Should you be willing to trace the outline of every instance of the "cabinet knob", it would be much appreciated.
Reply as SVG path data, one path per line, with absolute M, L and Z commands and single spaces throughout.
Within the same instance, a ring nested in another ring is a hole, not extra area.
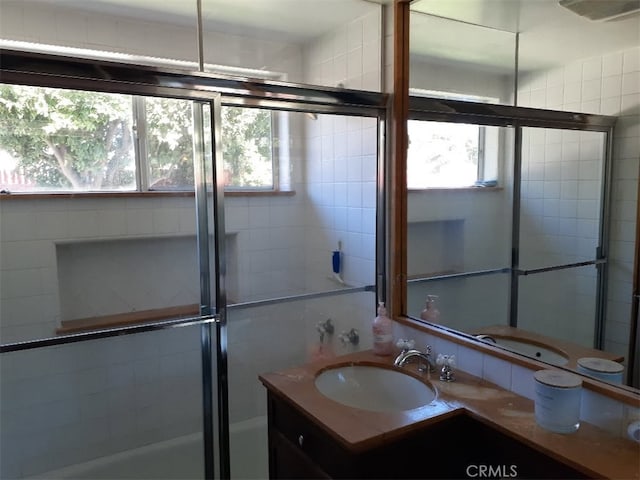
M 304 437 L 303 435 L 299 435 L 298 440 L 299 445 L 302 447 L 304 442 Z

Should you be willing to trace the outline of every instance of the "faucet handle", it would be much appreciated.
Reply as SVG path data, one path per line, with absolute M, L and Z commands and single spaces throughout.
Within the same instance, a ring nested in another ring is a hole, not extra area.
M 325 334 L 332 335 L 334 331 L 334 326 L 330 318 L 325 321 L 319 321 L 316 325 L 316 329 L 320 335 L 320 343 L 323 343 Z
M 396 347 L 400 348 L 403 351 L 407 351 L 413 349 L 415 346 L 415 342 L 414 340 L 406 339 L 399 339 L 396 343 Z
M 330 317 L 325 321 L 320 321 L 316 324 L 316 328 L 319 332 L 323 332 L 329 334 L 333 334 L 334 330 L 334 326 Z
M 448 355 L 438 354 L 436 361 L 436 364 L 440 366 L 445 366 L 454 367 L 456 366 L 455 355 Z
M 343 344 L 344 345 L 350 344 L 353 345 L 357 345 L 359 342 L 359 333 L 355 328 L 351 328 L 348 332 L 344 331 L 338 336 Z
M 437 365 L 442 367 L 440 375 L 440 381 L 451 382 L 455 380 L 455 375 L 452 369 L 456 366 L 455 355 L 448 355 L 438 354 L 436 361 Z

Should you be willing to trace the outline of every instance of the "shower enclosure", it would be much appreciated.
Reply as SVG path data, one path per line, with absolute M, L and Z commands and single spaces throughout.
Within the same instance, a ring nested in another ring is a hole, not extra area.
M 476 186 L 460 190 L 434 189 L 408 190 L 408 267 L 407 312 L 418 317 L 427 294 L 437 295 L 443 325 L 472 334 L 492 325 L 507 325 L 601 349 L 606 325 L 608 219 L 611 173 L 610 154 L 615 118 L 602 116 L 448 100 L 437 100 L 411 97 L 410 120 L 418 122 L 436 122 L 443 125 L 467 124 L 480 129 L 478 179 L 489 170 L 492 183 L 479 181 Z
M 380 94 L 340 89 L 316 89 L 279 83 L 250 84 L 243 80 L 49 56 L 3 51 L 2 83 L 12 85 L 27 85 L 182 101 L 189 104 L 193 174 L 191 185 L 178 191 L 46 195 L 9 194 L 0 201 L 2 253 L 1 437 L 2 478 L 262 478 L 266 476 L 266 396 L 256 376 L 261 372 L 297 365 L 318 353 L 318 324 L 330 317 L 338 330 L 360 329 L 363 349 L 371 342 L 363 329 L 384 297 L 384 159 L 385 97 Z M 258 150 L 272 157 L 273 188 L 227 191 L 232 165 L 223 162 L 225 108 L 264 120 L 272 144 Z M 340 251 L 341 269 L 335 276 L 331 265 L 332 251 Z M 349 351 L 334 336 L 322 348 Z M 152 184 L 146 173 L 135 171 L 139 184 Z M 134 136 L 143 136 L 144 123 L 137 123 Z M 150 149 L 149 143 L 137 143 L 136 150 Z

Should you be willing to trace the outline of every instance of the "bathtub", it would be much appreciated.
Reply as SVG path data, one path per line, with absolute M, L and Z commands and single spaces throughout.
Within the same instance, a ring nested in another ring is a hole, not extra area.
M 120 479 L 200 479 L 204 477 L 201 433 L 195 433 L 159 442 L 77 464 L 39 474 L 28 478 L 44 480 L 73 479 L 79 480 Z M 266 416 L 249 419 L 230 425 L 231 471 L 232 478 L 245 479 L 268 479 L 267 424 Z

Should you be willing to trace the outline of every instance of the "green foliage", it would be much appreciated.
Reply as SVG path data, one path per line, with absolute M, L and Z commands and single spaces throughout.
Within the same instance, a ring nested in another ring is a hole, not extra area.
M 192 102 L 185 100 L 146 97 L 145 106 L 147 129 L 147 153 L 150 189 L 170 188 L 188 189 L 194 186 L 193 137 L 193 123 Z
M 273 186 L 272 161 L 272 145 L 271 112 L 267 110 L 235 107 L 222 107 L 222 127 L 223 157 L 229 185 L 237 187 L 269 187 Z
M 127 96 L 34 87 L 0 85 L 0 146 L 14 157 L 25 174 L 41 187 L 71 189 L 94 189 L 127 187 L 133 183 L 133 147 L 131 135 L 131 97 Z
M 41 189 L 98 190 L 135 188 L 135 155 L 133 131 L 134 96 L 0 84 L 0 149 L 7 151 L 18 163 L 19 169 Z M 146 164 L 148 168 L 150 189 L 181 188 L 192 188 L 194 180 L 192 101 L 146 97 L 140 103 L 140 114 L 145 116 Z M 222 107 L 222 134 L 223 156 L 230 186 L 272 186 L 271 112 L 266 110 L 236 107 Z

